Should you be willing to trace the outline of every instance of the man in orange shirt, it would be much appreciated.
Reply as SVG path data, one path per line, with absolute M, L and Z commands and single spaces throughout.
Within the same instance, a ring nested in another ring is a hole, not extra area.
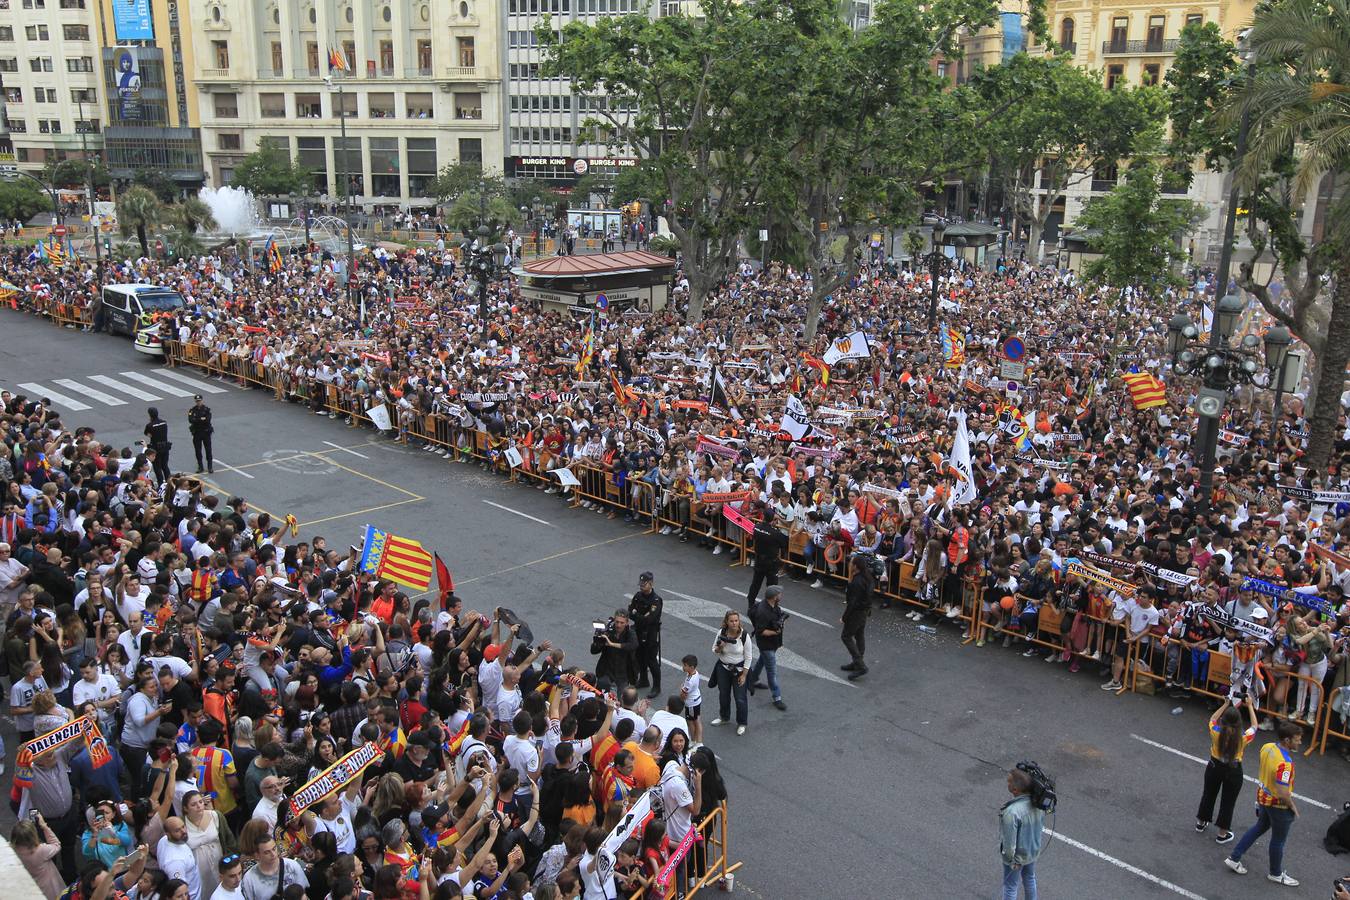
M 656 785 L 660 780 L 660 767 L 657 761 L 662 737 L 661 729 L 649 725 L 643 732 L 641 741 L 627 741 L 622 748 L 633 753 L 634 765 L 632 776 L 635 791 L 639 793 Z

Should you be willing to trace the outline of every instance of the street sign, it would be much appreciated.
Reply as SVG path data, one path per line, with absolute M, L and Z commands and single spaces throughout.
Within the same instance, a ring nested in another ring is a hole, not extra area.
M 1016 362 L 1005 360 L 1000 360 L 999 366 L 1000 378 L 1010 381 L 1021 381 L 1025 380 L 1026 363 L 1022 362 Z
M 595 304 L 598 309 L 603 310 L 607 310 L 609 303 L 607 296 L 603 293 L 597 293 L 595 297 Z
M 53 229 L 53 233 L 57 236 L 64 236 L 68 233 L 68 229 L 63 225 L 58 225 Z
M 1021 361 L 1025 354 L 1025 348 L 1021 339 L 1015 336 L 1010 336 L 1004 340 L 1001 349 L 1004 357 L 1008 360 L 1015 362 Z

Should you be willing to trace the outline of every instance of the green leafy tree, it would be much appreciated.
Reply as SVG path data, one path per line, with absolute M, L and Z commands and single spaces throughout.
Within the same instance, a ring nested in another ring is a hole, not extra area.
M 1203 158 L 1206 168 L 1217 171 L 1230 163 L 1234 155 L 1237 123 L 1222 117 L 1223 104 L 1230 100 L 1240 75 L 1235 44 L 1224 38 L 1216 22 L 1187 24 L 1183 29 L 1174 62 L 1164 79 L 1171 129 L 1168 152 L 1175 162 L 1174 169 L 1187 186 L 1192 182 L 1194 160 Z
M 41 178 L 53 187 L 70 189 L 87 187 L 88 171 L 85 159 L 66 159 L 58 161 L 51 160 L 45 165 Z M 112 182 L 107 167 L 100 161 L 94 159 L 91 163 L 94 185 L 96 189 L 106 187 Z
M 487 226 L 494 241 L 499 240 L 506 227 L 520 218 L 519 210 L 512 206 L 506 197 L 489 193 L 485 195 L 476 188 L 462 191 L 452 204 L 447 214 L 447 222 L 453 230 L 469 235 L 473 234 L 479 226 Z
M 181 231 L 189 235 L 194 235 L 200 230 L 212 231 L 219 227 L 210 209 L 203 201 L 196 197 L 188 197 L 168 209 L 169 216 L 178 226 Z
M 1311 471 L 1324 472 L 1339 429 L 1340 402 L 1350 350 L 1350 194 L 1345 189 L 1345 173 L 1350 170 L 1350 0 L 1289 0 L 1259 9 L 1248 38 L 1258 67 L 1228 117 L 1231 122 L 1245 105 L 1251 124 L 1248 147 L 1239 172 L 1250 197 L 1246 231 L 1256 250 L 1272 250 L 1284 272 L 1287 294 L 1291 279 L 1298 292 L 1277 305 L 1267 286 L 1253 278 L 1254 266 L 1246 262 L 1240 267 L 1239 282 L 1258 297 L 1269 314 L 1288 325 L 1316 353 L 1317 363 L 1311 407 L 1309 443 L 1304 461 Z M 1295 226 L 1307 199 L 1318 189 L 1327 202 L 1320 237 L 1306 239 Z
M 1147 143 L 1160 132 L 1166 110 L 1165 95 L 1155 87 L 1105 89 L 1100 73 L 1081 69 L 1065 56 L 1033 57 L 1021 53 L 1007 63 L 987 69 L 975 83 L 989 110 L 999 110 L 983 130 L 993 176 L 1003 184 L 1005 197 L 1016 221 L 1028 227 L 1028 244 L 1039 257 L 1041 237 L 1050 214 L 1071 185 L 1093 177 L 1093 173 L 1131 157 L 1140 141 Z
M 150 231 L 159 225 L 165 215 L 163 205 L 154 192 L 144 186 L 133 186 L 122 192 L 117 201 L 117 209 L 119 229 L 124 237 L 134 234 L 140 244 L 142 255 L 149 256 L 148 236 Z
M 474 163 L 456 162 L 443 167 L 432 182 L 428 189 L 431 196 L 442 202 L 454 201 L 463 194 L 471 192 L 477 197 L 484 185 L 491 196 L 506 196 L 505 182 L 499 177 L 487 174 L 479 164 Z
M 1181 286 L 1178 265 L 1185 257 L 1179 241 L 1202 215 L 1201 206 L 1186 200 L 1168 198 L 1163 194 L 1164 172 L 1155 157 L 1141 155 L 1134 159 L 1121 182 L 1110 193 L 1090 200 L 1075 222 L 1075 227 L 1088 230 L 1090 248 L 1101 256 L 1087 264 L 1084 273 L 1091 281 L 1120 290 L 1119 308 L 1122 318 L 1125 312 L 1125 290 L 1132 288 L 1146 296 L 1157 297 L 1168 286 Z M 1118 327 L 1112 354 L 1113 361 L 1124 330 Z
M 16 219 L 25 222 L 44 210 L 50 211 L 53 204 L 49 195 L 30 183 L 5 180 L 0 182 L 0 217 L 10 221 Z
M 132 179 L 132 184 L 138 186 L 145 187 L 154 193 L 161 203 L 171 203 L 179 196 L 180 190 L 177 184 L 165 173 L 157 169 L 140 169 L 135 172 Z
M 271 196 L 288 195 L 303 196 L 312 193 L 314 179 L 312 171 L 288 155 L 285 145 L 272 138 L 264 138 L 259 141 L 258 149 L 244 158 L 234 169 L 231 184 L 244 189 L 256 196 Z
M 591 195 L 597 195 L 601 198 L 602 208 L 611 208 L 617 176 L 611 172 L 603 172 L 589 171 L 575 182 L 572 187 L 572 195 L 580 202 L 588 202 Z

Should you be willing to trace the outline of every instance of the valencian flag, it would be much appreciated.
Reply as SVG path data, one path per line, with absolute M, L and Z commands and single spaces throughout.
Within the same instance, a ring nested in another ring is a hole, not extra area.
M 1090 411 L 1092 402 L 1095 396 L 1096 388 L 1096 382 L 1094 378 L 1090 383 L 1088 388 L 1077 406 L 1075 413 L 1075 421 L 1081 421 L 1085 419 Z
M 8 281 L 0 279 L 0 302 L 8 302 L 13 310 L 18 308 L 18 297 L 22 293 L 22 289 Z
M 416 540 L 399 537 L 367 525 L 362 554 L 359 560 L 360 571 L 421 591 L 429 589 L 434 566 L 433 556 Z
M 350 67 L 341 49 L 334 48 L 330 50 L 328 57 L 328 65 L 330 70 L 344 71 L 349 71 Z
M 1164 384 L 1149 373 L 1124 373 L 1121 377 L 1125 382 L 1130 393 L 1131 399 L 1136 410 L 1142 410 L 1166 405 L 1167 401 Z
M 594 354 L 594 338 L 593 323 L 594 315 L 592 312 L 592 319 L 584 336 L 581 350 L 575 369 L 577 375 L 582 376 L 590 364 Z
M 273 237 L 269 236 L 264 249 L 264 255 L 268 263 L 269 271 L 274 273 L 280 271 L 283 267 L 283 261 L 280 250 Z
M 944 360 L 944 366 L 948 368 L 960 368 L 965 363 L 965 339 L 954 327 L 943 325 L 941 336 L 942 353 Z
M 634 402 L 635 397 L 631 389 L 623 385 L 618 376 L 616 369 L 611 368 L 609 373 L 612 387 L 614 391 L 616 402 L 622 406 L 627 406 Z

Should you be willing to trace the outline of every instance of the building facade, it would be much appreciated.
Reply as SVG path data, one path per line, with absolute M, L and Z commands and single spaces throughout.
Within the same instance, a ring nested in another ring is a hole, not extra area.
M 0 0 L 0 83 L 3 87 L 3 114 L 0 118 L 0 152 L 12 152 L 20 169 L 36 175 L 48 161 L 82 157 L 82 140 L 92 154 L 101 149 L 100 76 L 100 36 L 97 0 Z
M 1205 0 L 1155 3 L 1144 0 L 1122 0 L 1110 6 L 1094 0 L 1053 0 L 1047 11 L 1052 33 L 1059 47 L 1071 54 L 1076 65 L 1099 73 L 1106 87 L 1162 83 L 1175 58 L 1182 28 L 1193 22 L 1215 22 L 1225 37 L 1236 43 L 1239 33 L 1253 22 L 1255 0 Z M 1189 249 L 1198 264 L 1217 259 L 1226 208 L 1228 174 L 1198 168 L 1187 193 L 1174 195 L 1200 203 L 1206 216 L 1193 233 Z M 975 68 L 993 65 L 1005 58 L 1009 45 L 1019 41 L 1031 53 L 1045 53 L 1048 48 L 1033 35 L 1022 36 L 1020 21 L 1014 25 L 1017 34 L 1009 35 L 1010 17 L 1005 14 L 1001 23 L 963 40 L 965 55 L 954 74 L 959 82 Z M 1114 167 L 1110 171 L 1083 173 L 1071 182 L 1062 199 L 1056 200 L 1045 233 L 1046 252 L 1052 252 L 1060 229 L 1071 224 L 1088 201 L 1113 189 L 1120 175 Z
M 198 65 L 195 77 L 209 184 L 229 185 L 234 167 L 266 137 L 276 141 L 314 173 L 313 194 L 323 202 L 336 202 L 346 185 L 354 205 L 365 208 L 430 205 L 429 185 L 440 168 L 455 162 L 480 163 L 489 171 L 499 171 L 502 157 L 500 18 L 495 0 L 319 0 L 188 0 Z M 330 55 L 337 51 L 348 70 L 330 67 Z

